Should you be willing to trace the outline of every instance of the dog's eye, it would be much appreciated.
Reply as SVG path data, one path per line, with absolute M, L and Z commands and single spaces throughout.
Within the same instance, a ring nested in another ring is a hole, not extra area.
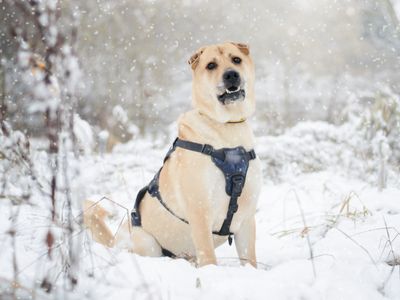
M 240 64 L 242 60 L 240 57 L 233 57 L 232 60 L 233 63 L 236 64 Z
M 217 66 L 217 64 L 213 62 L 211 62 L 205 67 L 209 70 L 212 70 L 216 68 Z

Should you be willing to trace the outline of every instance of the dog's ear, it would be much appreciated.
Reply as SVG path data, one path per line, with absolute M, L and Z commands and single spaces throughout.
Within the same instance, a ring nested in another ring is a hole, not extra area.
M 235 45 L 243 54 L 248 55 L 249 55 L 250 52 L 249 47 L 247 44 L 239 43 L 231 42 L 231 44 Z
M 201 48 L 193 54 L 188 61 L 188 63 L 191 67 L 194 70 L 197 66 L 198 65 L 201 54 L 204 52 L 204 48 Z

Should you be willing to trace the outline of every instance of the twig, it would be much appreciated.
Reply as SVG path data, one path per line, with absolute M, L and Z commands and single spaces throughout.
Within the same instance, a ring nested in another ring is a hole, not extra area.
M 248 262 L 248 259 L 236 257 L 230 257 L 224 256 L 222 257 L 218 257 L 217 260 L 237 260 L 241 262 Z M 257 265 L 261 265 L 265 271 L 271 269 L 271 266 L 265 263 L 258 261 L 256 261 Z M 195 260 L 192 261 L 195 262 Z
M 126 216 L 128 219 L 129 221 L 130 216 L 129 209 L 125 207 L 117 202 L 111 199 L 106 196 L 103 196 L 101 199 L 95 202 L 80 213 L 74 218 L 75 220 L 79 218 L 86 212 L 97 205 L 101 202 L 105 200 L 109 201 L 118 206 L 126 211 Z M 129 232 L 131 235 L 131 226 L 128 226 Z M 118 232 L 117 230 L 116 234 Z M 125 219 L 125 216 L 124 217 Z
M 33 265 L 42 258 L 46 256 L 48 254 L 47 250 L 46 252 L 40 255 L 34 260 L 30 263 L 18 271 L 18 275 L 20 274 Z M 62 246 L 65 242 L 66 241 L 63 241 L 55 245 L 50 249 L 53 250 L 54 250 Z M 78 232 L 77 232 L 73 235 L 74 237 L 80 234 L 85 230 L 83 229 L 82 229 Z
M 381 228 L 376 228 L 367 230 L 353 234 L 352 237 L 366 233 L 368 233 L 374 231 L 384 230 L 388 229 L 393 230 L 397 233 L 400 234 L 400 232 L 396 229 L 398 228 L 393 227 L 389 227 L 385 228 L 386 227 L 379 227 Z
M 13 286 L 12 284 L 13 292 L 13 298 L 16 300 L 18 299 L 16 291 L 17 290 L 18 282 L 18 273 L 19 275 L 18 268 L 17 256 L 16 239 L 16 234 L 17 220 L 19 215 L 20 209 L 20 205 L 17 205 L 16 212 L 11 214 L 12 224 L 11 222 L 11 227 L 9 231 L 9 235 L 10 234 L 12 239 L 11 240 L 13 252 L 12 256 L 13 274 Z M 11 208 L 11 212 L 12 210 L 12 205 Z
M 345 236 L 355 244 L 359 247 L 367 254 L 371 261 L 375 266 L 376 268 L 376 263 L 372 256 L 367 249 L 355 240 L 349 235 L 340 229 L 336 227 L 333 228 L 337 230 Z
M 305 233 L 309 250 L 310 257 L 311 261 L 314 278 L 315 280 L 316 278 L 316 270 L 315 266 L 313 250 L 309 235 L 309 233 Z M 300 210 L 304 227 L 305 229 L 309 228 L 307 226 L 305 217 L 303 209 L 299 198 L 297 193 L 293 188 L 292 191 L 294 194 Z
M 394 252 L 392 244 L 392 240 L 388 229 L 387 224 L 385 217 L 383 217 L 384 222 L 386 230 L 387 242 L 389 243 L 390 249 L 390 250 L 388 255 L 392 254 L 393 258 L 393 262 L 397 261 L 396 260 L 395 252 Z M 380 290 L 384 290 L 385 287 L 393 273 L 396 266 L 396 264 L 393 264 L 391 270 L 386 279 L 383 283 L 381 288 L 380 289 Z M 390 265 L 389 262 L 388 264 Z

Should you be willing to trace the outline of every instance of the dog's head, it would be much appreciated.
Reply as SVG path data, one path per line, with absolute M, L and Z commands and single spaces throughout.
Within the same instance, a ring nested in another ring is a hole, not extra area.
M 189 60 L 193 73 L 193 103 L 195 108 L 201 113 L 221 123 L 240 121 L 250 116 L 255 111 L 254 86 L 254 66 L 251 58 L 249 54 L 249 48 L 247 45 L 238 43 L 222 43 L 224 44 L 212 45 L 200 48 Z

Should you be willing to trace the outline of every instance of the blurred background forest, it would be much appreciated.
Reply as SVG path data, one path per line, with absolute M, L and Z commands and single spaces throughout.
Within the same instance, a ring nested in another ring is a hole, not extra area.
M 141 0 L 130 1 L 88 0 L 84 1 L 61 1 L 58 8 L 60 16 L 58 31 L 66 31 L 76 26 L 75 49 L 81 74 L 76 91 L 76 109 L 80 116 L 94 126 L 98 132 L 105 129 L 118 140 L 125 141 L 135 134 L 164 134 L 167 127 L 182 112 L 190 107 L 191 73 L 186 61 L 195 50 L 202 45 L 232 40 L 249 43 L 257 68 L 257 119 L 258 131 L 264 134 L 276 134 L 302 120 L 322 120 L 337 124 L 343 123 L 348 116 L 349 105 L 355 102 L 364 106 L 383 93 L 393 92 L 397 94 L 400 90 L 399 59 L 400 44 L 399 33 L 400 2 L 395 0 L 357 0 L 335 1 L 325 0 L 257 1 L 185 1 L 167 0 L 163 1 Z M 27 99 L 21 86 L 21 72 L 17 69 L 21 44 L 16 39 L 15 27 L 25 31 L 25 40 L 36 54 L 45 56 L 43 47 L 33 42 L 37 37 L 35 21 L 14 7 L 18 1 L 0 1 L 0 52 L 1 58 L 0 93 L 7 110 L 7 118 L 15 127 L 34 135 L 42 134 L 43 118 L 32 116 L 31 100 Z M 70 22 L 75 17 L 76 23 Z

